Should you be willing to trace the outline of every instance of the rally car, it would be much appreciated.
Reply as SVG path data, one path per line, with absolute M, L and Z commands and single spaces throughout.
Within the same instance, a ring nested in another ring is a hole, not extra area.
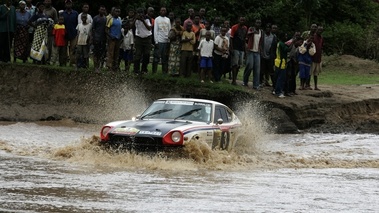
M 231 150 L 234 146 L 238 135 L 238 130 L 241 126 L 241 122 L 231 109 L 221 103 L 215 101 L 199 99 L 179 98 L 166 98 L 154 101 L 142 114 L 131 120 L 115 121 L 107 124 L 102 127 L 100 134 L 101 141 L 100 144 L 115 148 L 125 148 L 131 150 L 158 150 L 171 147 L 182 147 L 191 140 L 204 141 L 213 149 Z

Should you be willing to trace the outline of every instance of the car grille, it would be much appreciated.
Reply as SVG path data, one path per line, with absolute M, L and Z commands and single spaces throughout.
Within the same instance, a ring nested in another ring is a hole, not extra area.
M 162 138 L 144 137 L 127 136 L 121 135 L 111 135 L 110 133 L 110 139 L 109 143 L 113 146 L 118 148 L 135 149 L 154 149 L 162 146 Z

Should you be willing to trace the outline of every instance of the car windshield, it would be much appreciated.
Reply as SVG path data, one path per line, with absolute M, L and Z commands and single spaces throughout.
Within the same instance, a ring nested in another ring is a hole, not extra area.
M 198 121 L 207 123 L 211 121 L 211 111 L 212 105 L 209 103 L 189 101 L 173 100 L 167 100 L 163 101 L 156 101 L 149 107 L 145 111 L 140 118 L 143 119 L 164 119 L 181 120 Z

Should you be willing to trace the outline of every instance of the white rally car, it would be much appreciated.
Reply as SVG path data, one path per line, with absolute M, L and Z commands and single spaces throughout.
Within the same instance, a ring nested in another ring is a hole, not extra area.
M 134 119 L 130 120 L 112 122 L 103 126 L 100 133 L 101 144 L 113 147 L 137 150 L 158 150 L 169 147 L 183 147 L 185 144 L 194 139 L 204 141 L 213 149 L 231 150 L 234 146 L 238 135 L 238 130 L 241 125 L 240 121 L 230 108 L 218 102 L 209 100 L 182 98 L 166 98 L 154 101 L 141 115 Z

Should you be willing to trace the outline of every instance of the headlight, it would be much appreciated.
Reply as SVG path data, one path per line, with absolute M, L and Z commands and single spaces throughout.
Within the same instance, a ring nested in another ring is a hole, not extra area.
M 171 136 L 172 141 L 176 143 L 181 141 L 181 136 L 180 132 L 176 132 L 178 131 L 174 132 L 173 132 Z
M 101 131 L 100 134 L 102 135 L 100 135 L 102 140 L 107 140 L 108 138 L 107 136 L 108 132 L 113 128 L 109 126 L 104 126 Z

